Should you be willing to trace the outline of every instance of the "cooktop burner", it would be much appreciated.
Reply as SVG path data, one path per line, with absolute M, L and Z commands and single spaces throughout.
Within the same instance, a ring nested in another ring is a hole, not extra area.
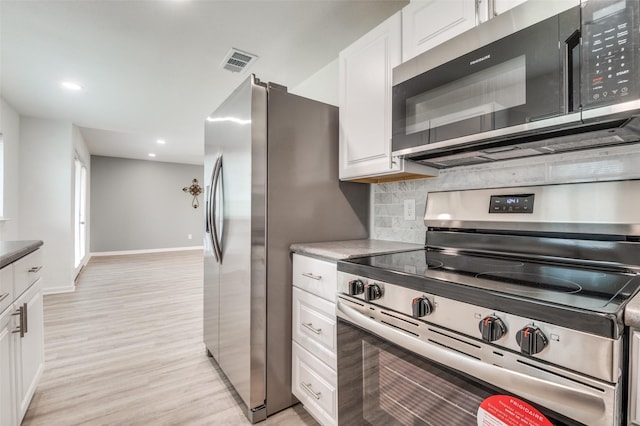
M 484 255 L 426 249 L 351 259 L 348 263 L 374 268 L 375 270 L 398 274 L 391 283 L 402 284 L 402 277 L 423 277 L 437 280 L 441 283 L 456 284 L 508 295 L 513 297 L 608 313 L 616 312 L 622 303 L 635 293 L 640 286 L 640 277 L 635 273 L 624 270 L 602 270 L 572 265 L 524 259 L 496 258 Z M 425 282 L 424 292 L 428 292 L 429 283 Z
M 520 285 L 531 288 L 533 292 L 542 289 L 567 293 L 577 293 L 582 290 L 582 286 L 572 281 L 554 277 L 536 274 L 507 271 L 493 271 L 476 274 L 476 278 L 497 280 Z

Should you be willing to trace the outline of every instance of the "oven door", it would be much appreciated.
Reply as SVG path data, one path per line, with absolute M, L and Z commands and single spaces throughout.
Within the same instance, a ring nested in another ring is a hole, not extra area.
M 407 155 L 527 131 L 537 127 L 552 127 L 580 121 L 579 106 L 579 41 L 580 15 L 579 6 L 566 11 L 493 42 L 397 84 L 393 88 L 392 102 L 393 130 L 392 145 L 394 155 Z M 483 36 L 488 24 L 477 28 L 479 39 Z
M 374 306 L 348 300 L 340 296 L 338 300 L 337 364 L 338 368 L 339 422 L 346 425 L 479 425 L 503 426 L 530 425 L 614 425 L 621 421 L 617 387 L 578 383 L 560 376 L 553 382 L 515 372 L 501 366 L 487 364 L 450 347 L 445 338 L 421 339 L 422 331 L 410 332 L 402 331 L 401 319 Z

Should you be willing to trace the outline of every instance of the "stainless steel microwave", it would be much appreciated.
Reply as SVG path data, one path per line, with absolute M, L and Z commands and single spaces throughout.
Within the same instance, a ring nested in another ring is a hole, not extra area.
M 393 155 L 441 168 L 635 142 L 640 141 L 640 0 L 530 0 L 520 5 L 402 64 L 393 70 L 392 141 Z

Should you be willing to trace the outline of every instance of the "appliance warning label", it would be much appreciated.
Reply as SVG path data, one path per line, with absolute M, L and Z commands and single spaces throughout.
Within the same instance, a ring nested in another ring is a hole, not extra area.
M 477 418 L 477 426 L 552 426 L 552 424 L 544 415 L 531 405 L 517 398 L 506 395 L 494 395 L 484 400 L 478 409 Z

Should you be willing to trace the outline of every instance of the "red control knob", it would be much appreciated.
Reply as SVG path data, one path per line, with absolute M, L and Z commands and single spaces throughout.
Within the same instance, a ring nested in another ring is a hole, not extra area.
M 527 326 L 516 333 L 516 340 L 520 347 L 522 352 L 528 355 L 536 354 L 542 351 L 548 344 L 548 340 L 542 331 L 538 327 L 531 325 L 533 326 Z
M 364 293 L 364 297 L 366 301 L 370 301 L 380 299 L 382 296 L 382 290 L 379 285 L 375 284 L 368 284 L 366 285 L 365 286 Z
M 492 342 L 497 340 L 506 334 L 507 328 L 503 320 L 498 317 L 494 315 L 490 315 L 481 320 L 479 324 L 479 329 L 482 335 L 482 339 L 488 342 Z
M 432 303 L 427 297 L 423 296 L 421 297 L 417 297 L 412 300 L 412 316 L 415 318 L 420 318 L 428 315 L 432 313 L 434 308 Z
M 354 295 L 358 295 L 364 293 L 364 285 L 363 281 L 359 279 L 356 279 L 348 282 L 348 294 L 354 296 Z

